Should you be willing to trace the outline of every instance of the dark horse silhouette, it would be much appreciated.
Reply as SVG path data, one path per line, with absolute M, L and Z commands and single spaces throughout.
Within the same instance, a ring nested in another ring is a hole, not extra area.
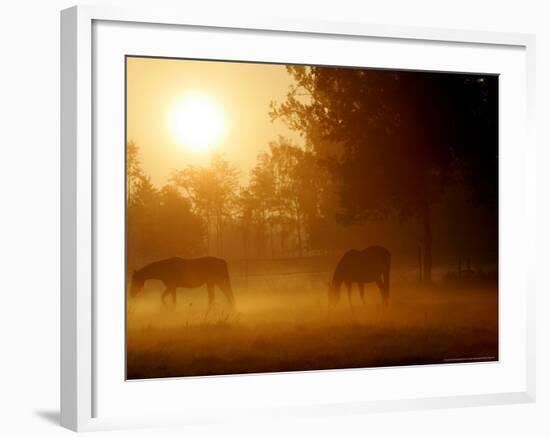
M 334 305 L 338 302 L 340 295 L 340 289 L 343 282 L 347 286 L 348 298 L 351 306 L 351 292 L 353 283 L 357 283 L 358 285 L 361 298 L 364 304 L 364 285 L 367 283 L 375 282 L 380 290 L 383 302 L 387 306 L 389 298 L 390 275 L 391 256 L 388 250 L 380 246 L 371 246 L 361 251 L 350 250 L 344 254 L 338 263 L 335 269 L 329 292 L 329 302 Z
M 159 280 L 163 282 L 166 288 L 161 297 L 163 304 L 167 296 L 171 294 L 173 304 L 176 305 L 176 288 L 180 287 L 187 288 L 196 288 L 206 284 L 208 292 L 209 307 L 212 308 L 214 301 L 214 289 L 216 285 L 222 291 L 232 307 L 234 307 L 234 298 L 229 278 L 228 270 L 226 261 L 222 259 L 213 257 L 204 257 L 192 259 L 186 259 L 175 257 L 151 263 L 134 272 L 131 279 L 130 296 L 134 297 L 143 288 L 145 281 L 152 279 Z

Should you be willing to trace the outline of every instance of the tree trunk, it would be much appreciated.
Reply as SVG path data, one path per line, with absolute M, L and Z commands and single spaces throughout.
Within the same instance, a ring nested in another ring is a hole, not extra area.
M 424 268 L 422 277 L 425 282 L 431 282 L 432 278 L 432 234 L 431 217 L 431 213 L 430 206 L 426 205 L 423 210 L 422 216 L 423 230 L 423 253 L 424 251 L 423 268 Z
M 218 216 L 217 223 L 217 234 L 218 256 L 223 256 L 223 225 L 224 227 L 223 218 L 221 211 Z
M 262 210 L 261 215 L 261 220 L 258 224 L 258 242 L 257 246 L 258 250 L 258 256 L 261 258 L 266 257 L 267 242 L 266 227 L 267 227 L 266 222 L 266 215 L 265 210 Z
M 274 249 L 274 230 L 272 220 L 268 220 L 269 236 L 270 248 L 271 254 L 271 258 L 274 259 L 275 258 Z
M 207 247 L 207 254 L 210 255 L 210 248 L 211 244 L 210 231 L 211 224 L 210 223 L 210 216 L 207 212 L 206 214 L 206 227 Z
M 295 218 L 298 246 L 299 256 L 302 257 L 303 251 L 301 223 L 300 212 L 299 208 L 296 200 L 294 207 Z
M 297 214 L 296 220 L 297 232 L 298 246 L 299 256 L 302 257 L 303 253 L 302 240 L 302 236 L 300 219 L 298 213 Z
M 245 283 L 245 287 L 248 291 L 248 252 L 249 228 L 248 224 L 245 224 L 245 229 L 243 234 L 244 254 L 244 267 Z
M 422 246 L 420 243 L 418 246 L 417 257 L 418 265 L 419 281 L 422 282 L 423 276 L 422 256 Z

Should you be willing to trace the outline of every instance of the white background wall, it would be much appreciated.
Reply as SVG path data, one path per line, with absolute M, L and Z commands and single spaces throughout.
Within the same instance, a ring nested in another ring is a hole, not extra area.
M 8 436 L 44 436 L 69 434 L 58 426 L 59 380 L 59 49 L 59 10 L 72 5 L 72 1 L 52 0 L 28 0 L 19 2 L 3 2 L 0 11 L 0 342 L 0 434 Z M 337 417 L 291 420 L 274 423 L 238 424 L 187 429 L 191 435 L 313 435 L 324 436 L 383 435 L 462 436 L 497 435 L 550 435 L 549 335 L 550 325 L 547 316 L 550 300 L 544 274 L 548 269 L 549 232 L 543 227 L 548 221 L 548 205 L 549 161 L 548 144 L 550 56 L 550 16 L 543 1 L 528 0 L 509 2 L 494 0 L 431 1 L 427 0 L 359 1 L 281 0 L 266 2 L 241 0 L 223 1 L 94 1 L 99 4 L 169 7 L 173 5 L 228 14 L 269 15 L 333 20 L 537 33 L 537 68 L 538 188 L 538 350 L 538 399 L 536 404 Z M 182 430 L 166 429 L 161 432 L 150 430 L 122 432 L 118 435 L 182 435 Z

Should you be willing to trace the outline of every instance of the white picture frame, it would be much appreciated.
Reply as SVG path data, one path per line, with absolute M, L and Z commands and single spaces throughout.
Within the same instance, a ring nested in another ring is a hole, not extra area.
M 332 414 L 530 402 L 535 400 L 535 290 L 533 257 L 510 254 L 510 262 L 521 256 L 521 265 L 516 272 L 501 276 L 501 284 L 513 284 L 517 300 L 502 303 L 501 334 L 505 336 L 510 319 L 515 316 L 519 325 L 508 350 L 515 353 L 504 355 L 494 367 L 472 364 L 453 364 L 452 379 L 471 374 L 476 378 L 491 380 L 491 374 L 503 372 L 483 388 L 466 387 L 462 390 L 433 387 L 423 395 L 413 387 L 397 390 L 385 396 L 383 387 L 374 395 L 347 392 L 345 387 L 352 387 L 356 378 L 363 378 L 376 372 L 380 381 L 392 374 L 398 382 L 421 378 L 449 379 L 450 373 L 437 366 L 418 366 L 411 368 L 316 372 L 311 375 L 297 372 L 280 377 L 273 375 L 224 376 L 212 378 L 191 378 L 185 388 L 223 396 L 225 391 L 238 393 L 234 408 L 225 411 L 204 409 L 198 401 L 194 411 L 178 407 L 166 412 L 144 410 L 134 415 L 105 406 L 106 415 L 101 413 L 107 391 L 116 404 L 133 396 L 166 393 L 168 397 L 175 395 L 183 381 L 130 382 L 118 381 L 120 386 L 109 393 L 111 378 L 119 378 L 119 370 L 105 371 L 106 362 L 98 352 L 109 341 L 113 350 L 122 347 L 116 334 L 111 341 L 102 334 L 102 325 L 118 330 L 125 314 L 98 317 L 98 309 L 108 301 L 96 297 L 106 272 L 100 267 L 105 246 L 97 242 L 110 233 L 103 230 L 97 207 L 105 190 L 102 186 L 116 172 L 118 167 L 104 165 L 105 153 L 96 154 L 97 139 L 102 138 L 97 125 L 104 100 L 99 90 L 103 69 L 94 64 L 94 59 L 106 60 L 125 52 L 123 32 L 132 32 L 144 52 L 159 50 L 154 44 L 162 44 L 162 35 L 148 46 L 139 40 L 139 27 L 159 34 L 183 29 L 187 32 L 223 32 L 234 29 L 240 36 L 269 34 L 269 39 L 286 38 L 302 39 L 331 38 L 337 43 L 342 39 L 389 44 L 428 44 L 437 51 L 452 45 L 464 52 L 480 49 L 495 51 L 493 60 L 481 55 L 475 62 L 482 62 L 496 73 L 510 65 L 510 90 L 520 107 L 509 113 L 502 112 L 505 121 L 515 120 L 513 130 L 501 131 L 501 140 L 517 143 L 507 159 L 522 162 L 514 177 L 503 171 L 500 197 L 505 206 L 522 199 L 522 204 L 501 227 L 501 241 L 510 238 L 508 247 L 520 246 L 528 254 L 535 254 L 535 145 L 533 135 L 535 38 L 531 35 L 378 25 L 359 23 L 314 22 L 300 20 L 212 17 L 195 17 L 184 11 L 139 11 L 106 7 L 78 6 L 61 11 L 61 425 L 76 431 L 145 426 L 179 425 L 228 421 L 250 417 L 274 417 L 299 415 Z M 283 389 L 298 384 L 303 391 L 325 384 L 327 389 L 291 403 L 294 396 Z M 255 390 L 273 394 L 271 398 L 255 406 L 248 400 L 238 398 L 255 394 Z M 510 231 L 520 224 L 525 230 L 522 240 L 513 240 Z M 410 63 L 400 67 L 435 69 L 436 65 Z M 194 54 L 204 51 L 204 59 L 214 55 L 201 45 L 194 47 Z M 104 59 L 105 38 L 110 38 L 112 50 Z M 243 54 L 225 53 L 224 59 L 241 59 Z M 448 65 L 449 70 L 464 68 L 458 55 L 456 65 Z M 279 56 L 275 46 L 263 62 Z M 93 27 L 102 23 L 111 23 L 103 31 Z M 506 377 L 514 382 L 507 385 L 502 382 Z M 250 53 L 245 60 L 258 60 Z M 497 53 L 503 52 L 501 65 Z M 274 386 L 283 387 L 276 394 Z M 113 99 L 123 98 L 115 92 Z M 506 370 L 508 361 L 514 365 Z M 519 114 L 522 119 L 511 119 Z

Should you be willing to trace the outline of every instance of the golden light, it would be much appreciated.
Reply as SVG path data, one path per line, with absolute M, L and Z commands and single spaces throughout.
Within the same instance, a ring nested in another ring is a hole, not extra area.
M 191 151 L 196 152 L 202 152 L 207 151 L 218 144 L 223 138 L 225 131 L 225 119 L 223 110 L 216 101 L 207 95 L 199 93 L 191 93 L 184 96 L 179 100 L 175 104 L 171 111 L 169 121 L 173 136 L 179 144 Z

